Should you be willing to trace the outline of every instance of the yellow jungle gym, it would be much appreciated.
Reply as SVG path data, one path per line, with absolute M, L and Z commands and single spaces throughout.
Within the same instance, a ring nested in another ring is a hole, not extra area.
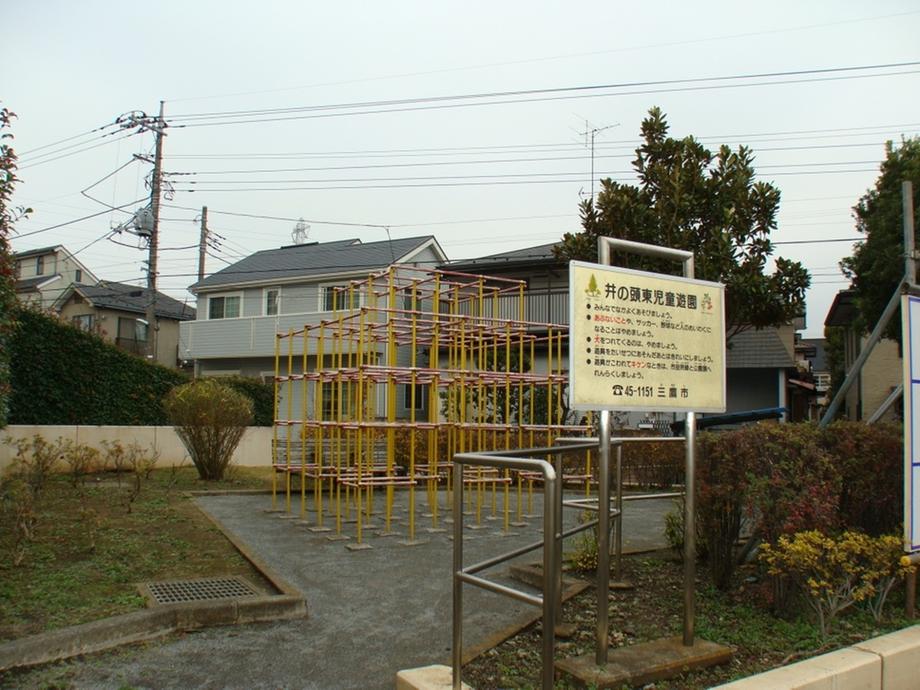
M 490 500 L 493 519 L 498 515 L 498 494 L 502 495 L 503 530 L 508 534 L 511 524 L 511 490 L 515 486 L 516 522 L 522 521 L 525 485 L 530 513 L 536 476 L 477 468 L 459 478 L 450 476 L 453 453 L 551 445 L 558 435 L 584 433 L 591 427 L 564 425 L 563 400 L 567 378 L 563 368 L 563 343 L 568 334 L 567 326 L 527 321 L 524 281 L 400 265 L 335 289 L 330 318 L 276 335 L 272 509 L 283 492 L 285 512 L 292 513 L 292 500 L 299 492 L 299 517 L 307 519 L 308 497 L 312 493 L 313 531 L 330 531 L 329 539 L 347 539 L 342 522 L 354 521 L 356 542 L 348 548 L 368 548 L 362 537 L 374 511 L 376 494 L 385 497 L 383 535 L 394 534 L 394 490 L 399 487 L 408 493 L 407 545 L 416 543 L 417 499 L 422 489 L 432 532 L 439 529 L 439 486 L 462 491 L 479 525 L 485 503 Z M 586 494 L 591 492 L 591 454 L 563 479 L 583 483 Z M 545 357 L 545 371 L 534 372 L 537 356 Z M 403 414 L 396 414 L 401 397 Z

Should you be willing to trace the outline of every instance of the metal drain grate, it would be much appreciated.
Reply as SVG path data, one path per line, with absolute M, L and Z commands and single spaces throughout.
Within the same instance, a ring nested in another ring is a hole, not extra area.
M 234 576 L 228 577 L 196 579 L 192 580 L 156 582 L 143 583 L 140 587 L 141 592 L 147 597 L 151 604 L 164 604 L 195 601 L 202 601 L 259 595 L 260 593 L 254 586 L 242 577 Z

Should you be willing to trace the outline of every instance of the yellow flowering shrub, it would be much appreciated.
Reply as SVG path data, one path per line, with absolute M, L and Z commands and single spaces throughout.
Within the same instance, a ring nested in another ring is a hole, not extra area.
M 839 538 L 828 537 L 815 529 L 779 537 L 775 546 L 766 543 L 762 548 L 761 558 L 767 565 L 771 574 L 787 577 L 799 587 L 809 605 L 815 612 L 822 635 L 826 637 L 837 614 L 859 602 L 863 602 L 879 620 L 888 593 L 895 582 L 915 567 L 901 562 L 901 540 L 894 536 L 870 537 L 860 532 L 845 532 Z

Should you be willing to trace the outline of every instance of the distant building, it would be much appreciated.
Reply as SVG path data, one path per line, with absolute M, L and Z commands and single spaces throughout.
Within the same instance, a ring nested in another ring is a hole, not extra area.
M 66 249 L 61 244 L 16 253 L 12 255 L 16 280 L 15 289 L 17 297 L 20 301 L 45 309 L 51 308 L 66 289 L 73 283 L 88 285 L 94 285 L 99 282 L 98 278 Z
M 110 281 L 102 281 L 95 285 L 72 284 L 63 292 L 52 306 L 67 321 L 79 329 L 97 333 L 119 348 L 140 356 L 147 356 L 149 329 L 146 319 L 146 313 L 151 293 L 149 289 Z M 179 337 L 179 323 L 196 318 L 196 309 L 157 291 L 155 312 L 158 326 L 157 347 L 157 362 L 171 368 L 178 368 L 180 361 L 178 349 Z

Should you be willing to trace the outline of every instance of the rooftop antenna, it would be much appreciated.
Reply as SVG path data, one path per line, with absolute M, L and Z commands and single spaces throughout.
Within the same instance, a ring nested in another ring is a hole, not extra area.
M 585 146 L 588 147 L 588 138 L 590 135 L 590 154 L 591 170 L 590 175 L 591 189 L 590 196 L 593 205 L 594 197 L 594 181 L 595 139 L 597 134 L 613 127 L 619 126 L 619 123 L 615 123 L 601 127 L 592 127 L 587 118 L 585 121 L 585 131 L 578 134 L 585 137 Z
M 295 225 L 291 235 L 293 244 L 298 245 L 306 243 L 310 229 L 310 225 L 306 223 L 302 217 L 301 217 Z

